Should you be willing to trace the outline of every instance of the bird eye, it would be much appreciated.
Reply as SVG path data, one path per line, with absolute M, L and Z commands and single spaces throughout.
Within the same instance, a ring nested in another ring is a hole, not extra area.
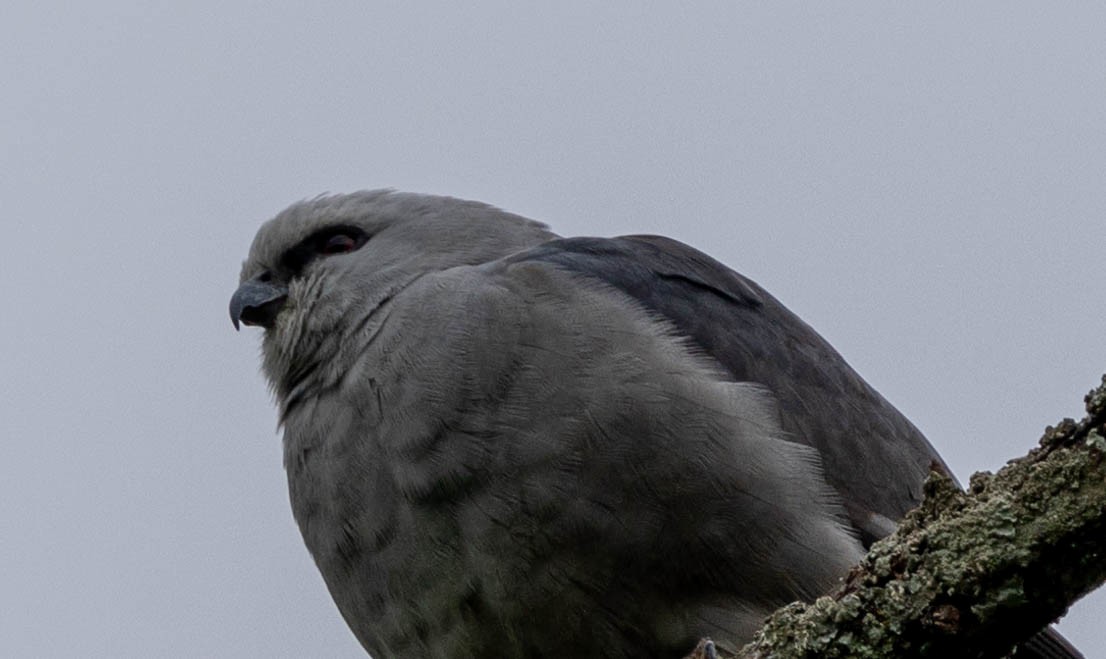
M 346 234 L 335 234 L 325 239 L 321 244 L 319 248 L 319 252 L 326 255 L 330 255 L 350 252 L 355 250 L 358 246 L 357 241 L 354 237 Z

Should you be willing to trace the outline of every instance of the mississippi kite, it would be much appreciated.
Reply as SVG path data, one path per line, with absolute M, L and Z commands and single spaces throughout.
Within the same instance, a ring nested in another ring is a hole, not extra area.
M 259 229 L 230 305 L 232 321 L 264 327 L 263 366 L 279 404 L 292 509 L 303 537 L 348 625 L 373 657 L 680 657 L 704 635 L 734 646 L 746 641 L 767 614 L 784 604 L 824 593 L 920 499 L 923 477 L 944 464 L 920 432 L 851 369 L 819 335 L 753 282 L 684 244 L 656 236 L 560 239 L 539 223 L 478 203 L 442 197 L 378 191 L 318 198 L 293 205 Z

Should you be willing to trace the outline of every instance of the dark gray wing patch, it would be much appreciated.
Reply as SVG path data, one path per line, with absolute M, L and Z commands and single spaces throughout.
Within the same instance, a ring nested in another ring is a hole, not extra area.
M 616 238 L 560 238 L 508 257 L 506 263 L 543 262 L 610 285 L 672 324 L 739 381 L 758 382 L 772 391 L 778 400 L 782 424 L 795 440 L 819 449 L 828 481 L 841 495 L 851 521 L 867 545 L 887 533 L 891 524 L 920 502 L 922 482 L 933 464 L 949 472 L 927 440 L 906 418 L 869 386 L 820 335 L 755 283 L 708 256 L 676 240 L 654 236 L 628 236 Z

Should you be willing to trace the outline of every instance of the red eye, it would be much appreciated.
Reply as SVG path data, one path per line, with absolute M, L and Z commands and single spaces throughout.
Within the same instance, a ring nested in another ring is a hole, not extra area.
M 327 238 L 320 247 L 319 251 L 323 254 L 330 255 L 350 252 L 356 249 L 357 245 L 357 241 L 351 236 L 344 234 L 336 234 Z

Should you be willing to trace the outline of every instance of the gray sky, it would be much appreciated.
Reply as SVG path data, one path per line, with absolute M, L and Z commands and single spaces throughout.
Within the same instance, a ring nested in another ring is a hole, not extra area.
M 242 3 L 104 2 L 55 6 L 18 0 L 0 9 L 0 214 L 7 236 L 0 245 L 0 371 L 8 376 L 0 400 L 0 651 L 7 656 L 250 657 L 363 656 L 335 610 L 290 518 L 273 408 L 257 368 L 257 333 L 232 331 L 225 307 L 258 224 L 294 200 L 324 192 L 388 186 L 479 199 L 551 223 L 561 234 L 663 233 L 697 246 L 761 283 L 826 336 L 866 378 L 922 428 L 962 478 L 1026 452 L 1049 422 L 1081 413 L 1080 399 L 1106 369 L 1106 314 L 1099 298 L 1106 234 L 1106 3 L 1082 3 L 812 3 L 559 3 L 539 10 L 521 3 Z M 1077 605 L 1061 628 L 1092 657 L 1106 657 L 1106 596 L 1100 592 Z

